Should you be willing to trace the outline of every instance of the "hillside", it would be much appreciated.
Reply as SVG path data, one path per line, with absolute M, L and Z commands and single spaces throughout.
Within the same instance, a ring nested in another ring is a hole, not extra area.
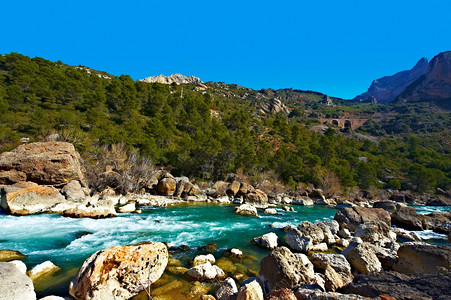
M 0 56 L 0 152 L 11 149 L 19 144 L 22 137 L 38 142 L 51 134 L 57 134 L 57 139 L 72 142 L 88 164 L 95 164 L 102 156 L 103 146 L 124 143 L 127 148 L 137 150 L 141 156 L 149 159 L 156 165 L 170 169 L 174 175 L 184 175 L 207 181 L 227 178 L 228 174 L 235 173 L 255 181 L 267 180 L 284 183 L 286 187 L 293 190 L 312 184 L 331 193 L 349 192 L 357 188 L 368 189 L 372 187 L 413 189 L 418 192 L 433 192 L 437 186 L 446 190 L 451 188 L 450 121 L 449 113 L 438 108 L 398 103 L 396 108 L 368 103 L 349 102 L 314 92 L 289 89 L 258 91 L 232 84 L 206 82 L 200 89 L 195 83 L 181 84 L 166 84 L 135 81 L 128 75 L 115 76 L 83 67 L 73 67 L 60 62 L 53 62 L 40 58 L 31 58 L 13 53 Z

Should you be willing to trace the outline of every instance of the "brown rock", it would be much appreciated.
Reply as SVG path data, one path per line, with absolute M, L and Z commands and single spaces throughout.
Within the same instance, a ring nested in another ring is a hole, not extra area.
M 98 251 L 85 261 L 75 277 L 70 284 L 69 292 L 75 299 L 113 299 L 129 299 L 160 278 L 163 273 L 168 261 L 168 254 L 167 247 L 162 243 L 143 242 L 135 245 L 117 246 Z
M 40 184 L 46 184 L 51 185 L 67 183 L 72 180 L 79 180 L 83 187 L 86 185 L 79 160 L 80 158 L 73 145 L 65 142 L 43 142 L 39 143 L 24 144 L 9 152 L 5 152 L 0 155 L 0 170 L 6 171 L 15 170 L 20 174 L 22 173 L 26 175 L 27 181 L 31 181 Z
M 240 188 L 240 183 L 237 181 L 232 181 L 234 182 L 230 183 L 226 191 L 226 194 L 230 197 L 231 197 L 235 196 L 238 192 Z
M 373 249 L 373 245 L 365 242 L 355 247 L 348 247 L 351 249 L 345 249 L 344 254 L 346 258 L 354 269 L 356 269 L 360 273 L 379 272 L 382 270 L 382 266 Z
M 339 210 L 336 214 L 334 218 L 339 223 L 341 228 L 347 228 L 351 231 L 354 231 L 357 225 L 374 221 L 382 221 L 386 223 L 390 228 L 391 224 L 391 218 L 389 213 L 385 210 L 381 208 L 372 208 L 360 207 L 356 206 L 356 207 L 347 208 L 343 208 Z
M 20 260 L 26 257 L 25 256 L 25 255 L 18 251 L 10 250 L 0 250 L 0 262 L 6 262 L 16 260 Z
M 73 180 L 72 180 L 62 188 L 61 192 L 65 195 L 67 200 L 72 201 L 80 201 L 84 199 L 87 195 L 81 185 L 79 181 Z
M 266 298 L 266 300 L 297 300 L 292 290 L 288 289 L 279 289 L 277 290 L 273 290 Z
M 422 221 L 421 216 L 417 213 L 415 209 L 411 207 L 399 207 L 391 216 L 393 224 L 406 229 L 413 230 L 423 230 Z
M 176 180 L 173 178 L 164 178 L 160 180 L 157 186 L 157 193 L 160 195 L 166 196 L 170 196 L 173 195 L 176 189 Z
M 255 190 L 255 188 L 251 185 L 247 183 L 243 182 L 242 182 L 238 191 L 236 194 L 237 197 L 239 197 Z
M 258 189 L 255 190 L 245 195 L 245 203 L 253 205 L 257 207 L 266 207 L 268 204 L 268 198 L 267 194 L 262 191 Z
M 262 289 L 260 285 L 257 280 L 253 280 L 252 282 L 245 284 L 239 289 L 236 300 L 264 300 L 264 297 Z
M 6 171 L 0 170 L 0 184 L 11 184 L 23 181 L 26 181 L 27 177 L 25 173 L 24 173 L 14 169 Z
M 349 281 L 347 280 L 337 272 L 330 266 L 328 265 L 326 268 L 324 275 L 325 275 L 325 286 L 327 291 L 331 291 L 334 292 L 338 289 L 346 285 Z

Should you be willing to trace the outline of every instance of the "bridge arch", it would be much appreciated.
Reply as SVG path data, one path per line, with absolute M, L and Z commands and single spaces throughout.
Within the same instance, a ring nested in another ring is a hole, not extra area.
M 344 128 L 352 128 L 352 124 L 350 120 L 345 120 L 344 123 Z

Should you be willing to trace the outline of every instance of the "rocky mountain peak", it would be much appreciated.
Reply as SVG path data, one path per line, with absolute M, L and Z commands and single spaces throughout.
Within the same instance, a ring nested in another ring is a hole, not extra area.
M 144 79 L 140 80 L 142 81 L 150 83 L 154 83 L 155 82 L 165 84 L 173 84 L 171 83 L 182 84 L 193 83 L 198 85 L 203 83 L 200 79 L 200 78 L 193 76 L 187 76 L 180 74 L 173 74 L 169 76 L 167 76 L 161 75 L 148 77 Z

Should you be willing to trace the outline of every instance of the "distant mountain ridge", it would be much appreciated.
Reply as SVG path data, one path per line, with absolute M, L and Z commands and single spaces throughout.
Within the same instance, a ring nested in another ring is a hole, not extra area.
M 167 76 L 161 75 L 148 77 L 144 79 L 140 80 L 145 82 L 152 83 L 173 84 L 171 83 L 182 84 L 192 83 L 196 84 L 200 84 L 204 83 L 200 80 L 200 78 L 193 76 L 187 76 L 180 74 L 173 74 L 169 76 Z
M 374 80 L 367 92 L 364 93 L 355 97 L 354 100 L 358 101 L 378 103 L 387 103 L 396 99 L 405 89 L 408 86 L 427 72 L 428 68 L 428 58 L 422 57 L 411 70 L 401 71 L 391 76 L 387 76 Z

